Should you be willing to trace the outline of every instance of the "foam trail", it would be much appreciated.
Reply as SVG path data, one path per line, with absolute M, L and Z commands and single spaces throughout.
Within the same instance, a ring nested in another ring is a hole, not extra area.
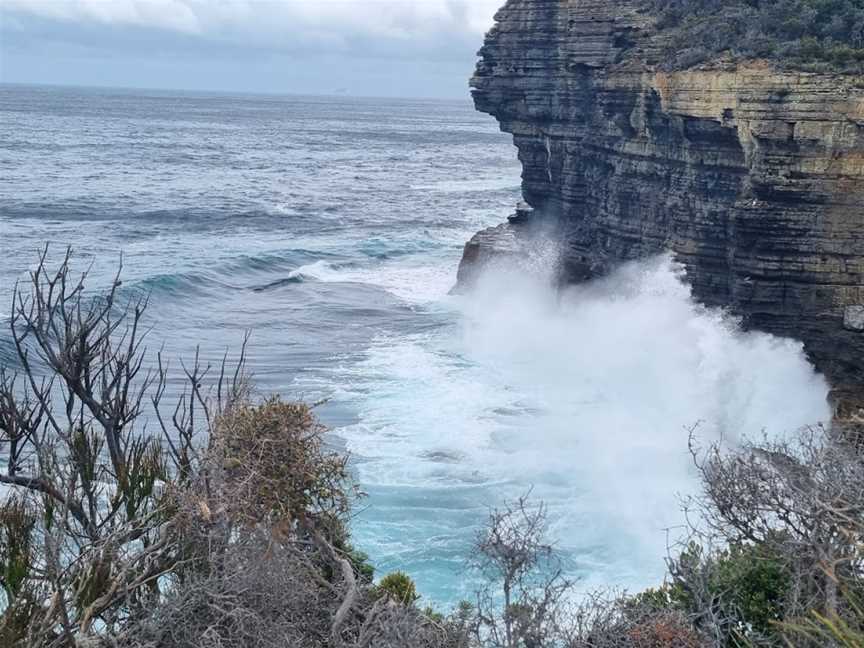
M 371 266 L 351 266 L 335 264 L 321 260 L 300 267 L 289 274 L 286 281 L 276 282 L 282 284 L 311 279 L 324 282 L 350 282 L 361 283 L 380 287 L 408 304 L 428 304 L 446 297 L 455 280 L 455 272 L 449 259 L 444 259 L 439 264 L 419 263 L 410 257 L 401 263 L 377 263 Z
M 806 361 L 801 344 L 758 333 L 741 333 L 731 319 L 694 303 L 677 267 L 667 256 L 626 267 L 607 279 L 556 294 L 542 277 L 494 272 L 482 277 L 473 293 L 460 302 L 460 324 L 433 333 L 379 342 L 348 380 L 361 413 L 361 424 L 343 431 L 351 449 L 363 458 L 359 466 L 362 481 L 373 493 L 371 505 L 359 527 L 360 542 L 385 559 L 385 566 L 410 568 L 430 597 L 452 600 L 467 593 L 456 558 L 470 538 L 463 511 L 475 506 L 477 522 L 482 520 L 484 506 L 523 493 L 529 486 L 550 505 L 554 533 L 585 583 L 643 587 L 662 578 L 667 528 L 682 524 L 677 497 L 697 488 L 687 449 L 687 427 L 698 423 L 702 439 L 783 432 L 828 419 L 827 384 Z M 421 557 L 432 536 L 451 562 L 436 562 Z M 407 492 L 419 493 L 413 504 L 403 502 Z

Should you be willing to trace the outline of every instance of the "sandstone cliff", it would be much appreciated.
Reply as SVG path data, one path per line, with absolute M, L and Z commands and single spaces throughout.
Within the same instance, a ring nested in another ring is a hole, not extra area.
M 765 62 L 722 63 L 681 72 L 660 72 L 661 36 L 635 0 L 510 0 L 496 16 L 496 25 L 487 36 L 472 84 L 476 108 L 497 118 L 503 130 L 512 134 L 523 166 L 523 196 L 539 220 L 557 224 L 564 245 L 563 278 L 570 281 L 596 276 L 622 261 L 671 250 L 686 267 L 695 296 L 706 304 L 729 307 L 750 327 L 802 340 L 814 364 L 833 382 L 841 409 L 864 403 L 864 77 L 778 71 Z M 468 282 L 475 267 L 502 251 L 511 255 L 531 224 L 508 224 L 480 234 L 467 245 L 459 280 Z

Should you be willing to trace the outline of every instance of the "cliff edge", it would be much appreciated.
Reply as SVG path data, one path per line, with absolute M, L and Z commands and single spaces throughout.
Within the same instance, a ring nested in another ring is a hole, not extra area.
M 476 108 L 497 118 L 502 130 L 512 134 L 523 166 L 523 206 L 516 221 L 481 233 L 467 244 L 459 281 L 467 283 L 476 269 L 502 253 L 510 256 L 533 222 L 555 223 L 563 250 L 560 274 L 565 281 L 583 280 L 610 271 L 617 263 L 670 250 L 685 265 L 694 296 L 707 305 L 725 307 L 742 317 L 744 326 L 802 340 L 813 363 L 832 382 L 838 414 L 845 417 L 864 405 L 864 75 L 852 73 L 796 72 L 756 60 L 718 60 L 695 69 L 665 71 L 663 34 L 638 0 L 511 0 L 496 14 L 496 24 L 487 35 L 471 85 Z

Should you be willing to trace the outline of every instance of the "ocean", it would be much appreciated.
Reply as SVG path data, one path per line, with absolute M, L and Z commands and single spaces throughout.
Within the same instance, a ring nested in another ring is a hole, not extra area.
M 427 101 L 330 97 L 267 96 L 2 85 L 0 94 L 0 363 L 15 367 L 7 326 L 12 291 L 47 242 L 53 256 L 72 246 L 78 268 L 90 267 L 88 289 L 109 286 L 122 257 L 123 295 L 149 294 L 149 345 L 171 358 L 190 357 L 199 346 L 203 358 L 215 361 L 250 333 L 249 364 L 258 393 L 326 402 L 317 409 L 334 445 L 348 452 L 365 497 L 358 505 L 353 523 L 355 545 L 369 554 L 380 575 L 400 568 L 413 576 L 425 601 L 445 608 L 470 595 L 476 584 L 465 566 L 472 540 L 491 506 L 528 492 L 549 505 L 549 533 L 582 586 L 645 587 L 662 579 L 666 542 L 683 523 L 679 500 L 698 489 L 687 447 L 688 429 L 705 441 L 787 431 L 828 418 L 825 381 L 813 372 L 797 342 L 739 331 L 734 318 L 693 304 L 681 268 L 665 256 L 627 267 L 608 279 L 560 293 L 539 277 L 504 272 L 483 278 L 473 294 L 450 295 L 463 245 L 477 230 L 503 222 L 519 199 L 520 166 L 508 136 L 466 101 Z

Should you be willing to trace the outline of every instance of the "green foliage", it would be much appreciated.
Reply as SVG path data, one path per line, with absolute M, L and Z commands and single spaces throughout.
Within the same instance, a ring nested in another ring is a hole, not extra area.
M 347 544 L 347 549 L 346 554 L 354 569 L 363 582 L 371 583 L 374 578 L 374 566 L 370 563 L 368 554 L 362 551 L 355 549 L 352 544 Z
M 327 534 L 335 549 L 347 558 L 362 583 L 367 584 L 372 583 L 374 579 L 375 569 L 367 553 L 356 548 L 350 541 L 350 530 L 343 519 L 335 518 L 329 518 L 325 525 L 328 530 Z
M 766 546 L 742 543 L 734 544 L 723 550 L 708 553 L 698 544 L 692 543 L 685 548 L 674 562 L 673 579 L 659 587 L 646 590 L 630 598 L 627 604 L 634 609 L 676 610 L 689 614 L 701 613 L 699 598 L 707 595 L 735 620 L 733 626 L 728 628 L 731 646 L 737 646 L 740 638 L 750 636 L 771 636 L 777 634 L 777 625 L 784 617 L 784 600 L 790 586 L 790 575 L 782 559 L 772 554 Z
M 431 621 L 437 623 L 443 623 L 446 619 L 445 615 L 438 611 L 432 606 L 426 606 L 422 611 L 425 616 Z
M 211 435 L 211 444 L 221 452 L 221 463 L 230 481 L 237 489 L 235 500 L 244 502 L 244 507 L 235 511 L 238 518 L 246 517 L 248 523 L 258 523 L 266 519 L 303 520 L 313 516 L 326 520 L 331 527 L 348 513 L 353 493 L 346 457 L 326 451 L 323 439 L 324 430 L 309 405 L 298 402 L 286 402 L 277 397 L 271 397 L 258 404 L 234 407 L 218 416 Z
M 29 577 L 33 568 L 34 552 L 34 530 L 37 518 L 33 510 L 22 499 L 11 497 L 0 505 L 0 583 L 3 600 L 0 604 L 0 645 L 9 646 L 15 645 L 26 636 L 29 621 L 37 608 L 38 599 L 28 586 Z
M 156 485 L 160 482 L 169 482 L 170 476 L 166 463 L 166 458 L 158 442 L 153 439 L 136 439 L 130 445 L 128 466 L 123 481 L 118 483 L 128 519 L 134 519 L 149 512 L 147 508 L 157 506 Z
M 726 613 L 734 618 L 734 625 L 728 628 L 731 646 L 738 645 L 737 638 L 749 636 L 769 636 L 778 634 L 776 624 L 784 618 L 784 600 L 791 584 L 790 574 L 782 558 L 772 553 L 767 546 L 748 543 L 736 543 L 723 550 L 707 553 L 699 544 L 691 543 L 678 557 L 673 567 L 674 580 L 657 589 L 649 589 L 633 598 L 634 602 L 663 609 L 675 609 L 690 613 L 700 612 L 697 593 L 710 596 Z
M 400 603 L 406 605 L 411 605 L 417 601 L 420 597 L 417 593 L 415 584 L 411 578 L 406 574 L 397 570 L 385 576 L 378 585 L 379 591 Z
M 0 646 L 11 648 L 23 648 L 27 645 L 26 641 L 32 621 L 39 613 L 44 599 L 44 591 L 24 589 L 12 604 L 8 605 L 0 616 Z
M 7 599 L 11 601 L 18 596 L 28 577 L 33 565 L 33 534 L 36 521 L 36 516 L 23 500 L 13 497 L 0 504 L 0 583 Z
M 692 66 L 722 55 L 738 58 L 765 58 L 803 69 L 819 69 L 827 65 L 844 70 L 860 69 L 864 61 L 864 0 L 645 0 L 647 9 L 657 14 L 657 25 L 667 49 L 667 67 L 678 69 Z
M 812 642 L 816 645 L 832 645 L 838 648 L 861 648 L 864 644 L 864 604 L 858 596 L 844 591 L 844 597 L 850 613 L 846 616 L 855 621 L 842 618 L 838 614 L 824 615 L 812 610 L 810 616 L 798 622 L 788 622 L 777 625 L 789 645 L 799 645 L 805 641 Z
M 783 600 L 789 586 L 789 576 L 783 564 L 776 556 L 771 556 L 761 546 L 738 544 L 714 557 L 716 568 L 714 580 L 712 584 L 717 594 L 729 593 L 729 601 L 743 623 L 761 633 L 771 633 L 773 623 L 781 619 L 783 615 Z
M 665 583 L 657 588 L 650 588 L 630 598 L 627 602 L 632 608 L 642 608 L 662 610 L 669 609 L 687 609 L 687 604 L 688 598 L 685 591 L 680 583 Z

